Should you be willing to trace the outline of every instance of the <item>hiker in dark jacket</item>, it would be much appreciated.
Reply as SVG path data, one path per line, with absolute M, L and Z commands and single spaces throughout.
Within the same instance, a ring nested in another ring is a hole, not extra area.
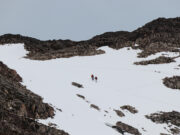
M 98 79 L 96 75 L 95 79 L 96 83 Z

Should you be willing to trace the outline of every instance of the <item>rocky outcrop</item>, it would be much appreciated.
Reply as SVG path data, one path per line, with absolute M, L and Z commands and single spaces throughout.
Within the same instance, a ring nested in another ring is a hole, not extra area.
M 143 50 L 139 55 L 139 57 L 146 57 L 150 55 L 155 53 L 164 51 L 179 52 L 180 40 L 180 18 L 172 18 L 168 19 L 162 18 L 158 18 L 160 19 L 157 19 L 134 31 L 138 36 L 135 42 L 139 45 L 138 48 Z
M 156 64 L 163 64 L 168 63 L 175 62 L 174 58 L 161 56 L 160 57 L 150 60 L 142 61 L 133 63 L 136 65 L 143 65 Z
M 26 89 L 26 87 L 21 84 L 22 79 L 17 73 L 15 70 L 10 69 L 5 65 L 1 62 L 0 63 L 0 114 L 0 134 L 7 135 L 40 135 L 47 134 L 52 135 L 56 134 L 65 135 L 67 134 L 63 131 L 57 130 L 38 123 L 34 120 L 37 119 L 45 119 L 49 117 L 53 117 L 54 115 L 54 110 L 51 106 L 46 103 L 43 103 L 43 99 L 39 96 Z
M 124 110 L 128 110 L 130 112 L 134 114 L 139 112 L 138 111 L 136 108 L 129 105 L 126 105 L 119 107 Z
M 167 77 L 163 79 L 163 83 L 166 87 L 174 89 L 180 89 L 180 76 L 175 76 L 171 77 Z
M 0 61 L 0 74 L 10 80 L 17 82 L 22 82 L 22 78 L 19 76 L 15 70 L 10 69 Z
M 84 100 L 85 100 L 85 96 L 78 94 L 76 94 L 78 97 Z
M 124 135 L 124 133 L 129 133 L 135 135 L 141 135 L 141 134 L 138 129 L 135 128 L 129 125 L 119 121 L 120 122 L 117 122 L 115 126 L 109 126 L 115 129 L 120 133 Z
M 122 111 L 118 110 L 114 110 L 119 117 L 124 117 L 125 115 Z
M 30 52 L 27 54 L 27 58 L 33 59 L 36 60 L 45 60 L 59 58 L 66 58 L 74 56 L 88 56 L 105 53 L 105 52 L 101 50 L 97 50 L 97 48 L 95 45 L 89 44 L 84 44 L 84 42 L 77 42 L 69 40 L 54 40 L 42 41 L 34 38 L 22 36 L 20 35 L 18 35 L 7 34 L 5 35 L 0 36 L 0 44 L 24 43 L 25 49 Z
M 163 112 L 155 113 L 148 115 L 146 115 L 146 118 L 150 119 L 154 122 L 163 124 L 164 123 L 168 124 L 169 123 L 178 127 L 180 127 L 180 112 L 174 111 L 170 112 Z
M 176 128 L 172 128 L 170 129 L 171 133 L 173 133 L 175 135 L 179 135 L 180 133 L 180 128 L 174 127 Z
M 56 129 L 52 127 L 46 126 L 42 124 L 39 123 L 33 119 L 22 116 L 16 115 L 13 113 L 8 112 L 10 111 L 3 109 L 5 108 L 1 108 L 0 111 L 0 134 L 3 135 L 68 135 L 67 133 L 61 130 Z
M 76 46 L 72 46 L 74 47 L 67 48 L 56 50 L 49 50 L 42 53 L 38 51 L 31 51 L 29 52 L 31 53 L 27 54 L 26 58 L 29 58 L 35 60 L 46 60 L 58 58 L 67 58 L 75 56 L 90 56 L 95 55 L 102 54 L 106 53 L 102 50 L 97 50 L 97 47 L 89 46 L 91 45 L 87 46 L 78 45 Z
M 100 108 L 96 105 L 95 104 L 91 104 L 90 107 L 96 110 L 100 111 Z
M 45 119 L 49 117 L 53 117 L 54 115 L 54 110 L 52 107 L 45 103 L 43 103 L 42 98 L 39 96 L 26 89 L 26 87 L 21 85 L 20 83 L 10 80 L 9 80 L 5 77 L 1 75 L 0 76 L 0 101 L 4 108 L 8 108 L 10 112 L 23 116 L 33 118 L 37 118 Z
M 172 134 L 176 134 L 180 133 L 180 128 L 177 128 L 180 127 L 180 112 L 174 111 L 171 112 L 163 112 L 155 113 L 148 115 L 146 115 L 146 118 L 151 120 L 156 123 L 164 124 L 164 123 L 168 124 L 172 124 L 172 125 L 176 126 L 178 127 L 171 128 L 170 129 L 172 133 Z
M 119 49 L 125 47 L 131 47 L 134 49 L 140 49 L 143 51 L 137 56 L 142 57 L 146 57 L 152 54 L 159 52 L 167 51 L 174 52 L 179 52 L 180 42 L 180 18 L 172 18 L 168 19 L 160 18 L 148 23 L 142 27 L 132 32 L 122 31 L 113 32 L 109 32 L 96 36 L 91 39 L 84 41 L 77 41 L 79 42 L 68 40 L 55 40 L 41 41 L 37 39 L 23 36 L 17 35 L 8 34 L 0 36 L 0 44 L 15 43 L 25 43 L 25 49 L 29 51 L 27 55 L 28 58 L 38 60 L 44 60 L 57 58 L 77 56 L 87 56 L 101 54 L 106 53 L 101 50 L 96 50 L 100 47 L 104 46 L 108 46 L 115 49 Z M 139 46 L 135 46 L 136 43 Z

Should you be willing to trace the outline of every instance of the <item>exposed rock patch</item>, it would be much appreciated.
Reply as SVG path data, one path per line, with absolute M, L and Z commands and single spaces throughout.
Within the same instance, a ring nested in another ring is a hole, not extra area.
M 72 82 L 72 85 L 79 88 L 84 88 L 83 85 L 75 82 Z
M 146 118 L 150 119 L 154 122 L 163 124 L 164 123 L 168 124 L 169 123 L 176 126 L 180 127 L 180 113 L 175 111 L 171 111 L 173 112 L 165 112 L 155 113 L 148 115 L 146 115 Z
M 100 109 L 97 105 L 91 104 L 90 107 L 95 109 L 99 111 L 100 111 Z
M 176 127 L 174 128 L 172 128 L 170 129 L 172 133 L 176 135 L 180 134 L 180 129 Z
M 85 100 L 85 97 L 83 95 L 77 94 L 76 94 L 78 97 L 84 100 Z
M 1 108 L 0 111 L 0 134 L 3 135 L 68 135 L 67 133 L 61 130 L 58 130 L 52 127 L 46 126 L 37 122 L 33 119 L 27 118 L 23 116 L 22 117 L 9 112 L 10 111 L 3 109 L 5 108 Z M 2 107 L 1 104 L 0 106 Z
M 173 112 L 165 112 L 155 113 L 148 115 L 146 115 L 146 119 L 147 118 L 151 120 L 156 123 L 165 124 L 163 123 L 170 124 L 171 124 L 175 126 L 180 127 L 180 113 L 175 111 L 171 111 Z M 176 133 L 180 133 L 180 129 L 175 127 L 176 128 L 171 128 L 171 132 L 174 134 Z
M 141 135 L 141 134 L 138 129 L 135 128 L 127 124 L 123 123 L 119 121 L 120 122 L 117 122 L 115 126 L 112 126 L 112 128 L 116 129 L 118 132 L 124 135 L 124 133 L 129 133 L 135 135 Z
M 120 108 L 124 110 L 128 110 L 130 112 L 134 114 L 139 112 L 138 111 L 136 108 L 129 105 L 125 105 L 121 107 Z
M 114 110 L 119 117 L 124 117 L 125 115 L 122 111 L 118 110 Z
M 57 125 L 58 124 L 52 123 L 48 123 L 48 126 L 53 127 L 55 127 L 56 129 Z
M 105 113 L 110 113 L 106 110 L 104 110 Z
M 138 65 L 143 65 L 156 64 L 163 64 L 168 63 L 175 62 L 174 58 L 162 56 L 159 57 L 155 59 L 143 61 L 133 63 L 135 64 Z
M 146 57 L 150 55 L 150 54 L 154 54 L 158 52 L 168 51 L 171 52 L 179 52 L 180 40 L 180 18 L 172 18 L 168 19 L 160 18 L 158 19 L 157 19 L 134 31 L 133 33 L 137 33 L 136 43 L 139 45 L 138 48 L 143 50 L 139 55 L 139 57 Z
M 93 43 L 91 44 L 92 43 L 87 44 L 82 41 L 81 42 L 77 42 L 69 40 L 51 40 L 43 41 L 33 38 L 19 35 L 7 34 L 5 35 L 0 36 L 0 44 L 5 44 L 20 43 L 24 43 L 25 49 L 30 52 L 27 54 L 27 58 L 35 60 L 46 60 L 58 58 L 66 58 L 74 56 L 88 56 L 100 54 L 106 53 L 102 50 L 97 50 L 97 46 L 93 45 Z
M 163 79 L 163 83 L 166 87 L 174 89 L 180 89 L 180 76 L 175 76 L 171 77 L 167 77 Z
M 0 74 L 10 80 L 17 82 L 22 82 L 22 78 L 18 75 L 16 71 L 12 69 L 10 69 L 0 61 Z

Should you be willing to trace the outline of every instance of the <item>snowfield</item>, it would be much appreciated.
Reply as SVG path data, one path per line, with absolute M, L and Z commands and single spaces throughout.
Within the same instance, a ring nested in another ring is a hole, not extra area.
M 167 64 L 140 66 L 135 65 L 132 63 L 139 61 L 152 59 L 165 54 L 168 56 L 177 56 L 177 53 L 169 53 L 165 52 L 156 54 L 146 58 L 137 58 L 137 53 L 142 52 L 139 50 L 134 50 L 125 48 L 118 50 L 116 50 L 106 47 L 99 48 L 106 52 L 105 54 L 94 56 L 75 57 L 69 58 L 63 58 L 44 61 L 31 60 L 24 58 L 27 52 L 24 48 L 23 44 L 13 44 L 9 45 L 0 46 L 0 61 L 3 61 L 10 68 L 15 69 L 23 79 L 23 83 L 29 89 L 43 97 L 45 102 L 50 103 L 63 111 L 61 112 L 57 110 L 54 119 L 40 120 L 41 123 L 47 124 L 50 122 L 57 124 L 59 128 L 64 130 L 72 135 L 119 135 L 120 133 L 105 125 L 105 123 L 114 124 L 119 121 L 121 121 L 136 128 L 144 135 L 158 135 L 161 133 L 169 133 L 164 127 L 168 129 L 168 125 L 162 124 L 156 124 L 145 118 L 144 115 L 145 115 L 159 111 L 170 111 L 174 110 L 180 112 L 180 104 L 179 99 L 180 95 L 180 91 L 171 89 L 164 86 L 161 80 L 166 77 L 180 74 L 180 70 L 176 69 L 180 61 L 180 57 L 176 59 L 176 62 Z M 124 105 L 129 105 L 133 106 L 138 110 L 138 114 L 132 114 L 119 108 Z M 125 117 L 121 117 L 117 116 L 113 109 L 118 109 L 125 113 Z M 85 88 L 78 88 L 71 85 L 72 82 L 76 82 L 82 84 Z M 99 77 L 97 83 L 90 78 L 91 74 Z M 100 109 L 100 111 L 90 107 L 91 103 L 97 105 Z M 80 98 L 75 94 L 79 94 L 85 96 L 85 100 Z M 145 132 L 142 128 L 146 130 Z

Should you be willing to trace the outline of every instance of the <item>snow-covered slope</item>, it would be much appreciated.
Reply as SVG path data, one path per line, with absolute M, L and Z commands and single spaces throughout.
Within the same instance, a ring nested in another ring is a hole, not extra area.
M 24 49 L 23 44 L 16 44 L 11 45 L 0 46 L 0 61 L 2 61 L 11 68 L 16 70 L 23 78 L 23 84 L 27 86 L 27 88 L 40 95 L 44 98 L 44 101 L 50 103 L 63 111 L 61 112 L 57 110 L 54 119 L 42 120 L 40 121 L 47 124 L 49 122 L 56 123 L 59 127 L 72 135 L 119 135 L 119 133 L 111 128 L 105 125 L 105 123 L 115 124 L 117 121 L 121 121 L 139 129 L 140 132 L 144 135 L 159 135 L 159 133 L 169 133 L 163 128 L 168 126 L 161 124 L 156 124 L 145 118 L 144 115 L 145 115 L 159 111 L 171 111 L 173 110 L 180 111 L 180 105 L 179 101 L 180 93 L 178 90 L 172 90 L 165 87 L 162 83 L 162 79 L 167 76 L 178 75 L 180 71 L 176 69 L 180 60 L 180 58 L 176 59 L 176 63 L 156 65 L 140 66 L 134 65 L 133 63 L 144 59 L 137 58 L 137 54 L 141 50 L 129 50 L 126 48 L 118 50 L 114 50 L 107 47 L 100 48 L 106 51 L 106 54 L 95 56 L 65 58 L 43 61 L 35 61 L 23 58 L 27 53 Z M 126 116 L 121 118 L 117 116 L 113 109 L 118 109 L 124 105 L 130 105 L 135 107 L 139 112 L 136 114 L 132 114 L 126 111 L 120 110 L 125 113 Z M 72 82 L 77 82 L 83 85 L 85 88 L 77 88 L 71 85 Z M 98 81 L 96 82 L 90 79 L 91 74 L 98 75 Z M 96 104 L 100 109 L 100 111 L 90 108 L 90 104 Z M 76 96 L 76 94 L 84 95 L 86 99 L 84 100 Z M 163 54 L 159 53 L 156 55 L 151 56 L 147 59 L 155 58 Z M 172 56 L 176 56 L 179 54 L 163 52 L 166 54 Z M 145 132 L 142 128 L 146 130 Z

